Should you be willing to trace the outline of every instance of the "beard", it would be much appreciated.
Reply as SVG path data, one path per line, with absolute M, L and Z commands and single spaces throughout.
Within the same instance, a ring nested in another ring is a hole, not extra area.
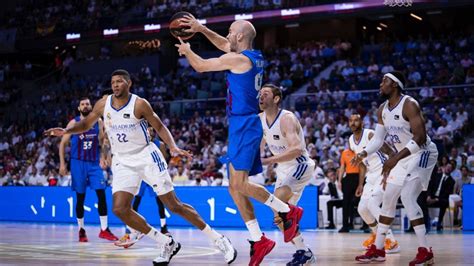
M 80 111 L 80 112 L 83 117 L 87 117 L 91 112 L 91 110 L 89 109 L 84 110 Z
M 382 92 L 380 93 L 379 94 L 380 99 L 382 99 L 384 101 L 388 100 L 390 96 L 391 95 L 386 94 Z

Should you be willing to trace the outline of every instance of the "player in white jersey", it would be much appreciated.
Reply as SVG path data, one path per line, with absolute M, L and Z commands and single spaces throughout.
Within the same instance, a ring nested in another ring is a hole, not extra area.
M 152 187 L 166 207 L 172 212 L 178 214 L 205 233 L 216 246 L 224 255 L 227 263 L 232 263 L 238 254 L 228 239 L 215 231 L 206 224 L 193 207 L 180 201 L 176 196 L 171 179 L 167 170 L 167 165 L 159 149 L 149 138 L 147 131 L 147 123 L 151 125 L 169 148 L 172 155 L 191 157 L 191 154 L 178 148 L 169 131 L 146 100 L 130 93 L 130 88 L 132 84 L 129 73 L 124 70 L 117 70 L 112 73 L 111 82 L 113 94 L 98 101 L 89 116 L 67 128 L 55 128 L 45 131 L 45 135 L 58 136 L 80 133 L 89 129 L 103 115 L 105 128 L 112 150 L 112 171 L 114 176 L 112 185 L 113 199 L 113 211 L 125 224 L 134 229 L 145 234 L 157 242 L 160 248 L 159 255 L 153 262 L 154 265 L 167 265 L 171 259 L 180 250 L 180 245 L 169 236 L 150 226 L 145 219 L 132 209 L 131 204 L 134 196 L 138 193 L 142 179 Z
M 384 143 L 381 149 L 365 158 L 359 165 L 359 184 L 356 193 L 356 197 L 361 197 L 358 207 L 358 211 L 361 217 L 372 230 L 371 236 L 363 243 L 363 248 L 368 248 L 375 243 L 378 221 L 380 214 L 380 205 L 383 199 L 383 189 L 381 184 L 382 178 L 382 164 L 388 159 L 386 155 L 391 155 L 395 152 L 388 145 Z M 375 132 L 371 129 L 366 129 L 362 127 L 362 117 L 357 113 L 353 113 L 349 119 L 349 126 L 353 134 L 349 138 L 349 149 L 359 154 L 368 144 Z M 398 243 L 395 239 L 391 230 L 389 229 L 384 245 L 384 248 L 387 253 L 396 253 L 400 250 Z
M 385 74 L 380 85 L 381 95 L 387 99 L 378 109 L 378 123 L 375 130 L 374 136 L 364 150 L 357 154 L 355 161 L 359 162 L 368 155 L 378 151 L 386 137 L 390 140 L 397 153 L 384 163 L 382 171 L 384 177 L 383 181 L 386 185 L 375 244 L 370 247 L 366 254 L 356 257 L 356 260 L 362 262 L 385 261 L 384 241 L 386 233 L 394 219 L 397 201 L 400 196 L 408 216 L 416 234 L 419 244 L 417 255 L 408 265 L 427 264 L 432 264 L 434 260 L 432 251 L 427 242 L 423 213 L 417 202 L 417 198 L 422 191 L 426 189 L 438 156 L 436 145 L 432 143 L 426 132 L 425 121 L 418 102 L 411 97 L 403 94 L 405 79 L 401 72 L 394 71 Z
M 267 144 L 273 156 L 261 159 L 263 165 L 278 164 L 276 170 L 277 180 L 276 180 L 274 196 L 285 202 L 293 205 L 297 204 L 302 194 L 305 187 L 313 176 L 315 165 L 314 161 L 309 158 L 302 129 L 300 124 L 295 115 L 291 111 L 284 110 L 279 107 L 282 100 L 282 92 L 278 87 L 272 84 L 265 84 L 260 91 L 260 97 L 259 102 L 260 108 L 263 112 L 259 114 L 263 129 L 262 149 Z M 292 259 L 287 265 L 302 265 L 315 262 L 315 258 L 312 252 L 304 243 L 302 234 L 298 232 L 296 237 L 291 241 L 295 246 L 297 250 Z M 283 229 L 280 216 L 275 212 L 275 222 Z

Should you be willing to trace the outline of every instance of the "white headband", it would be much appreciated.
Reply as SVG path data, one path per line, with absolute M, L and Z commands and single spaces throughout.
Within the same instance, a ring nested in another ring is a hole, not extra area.
M 384 77 L 388 77 L 389 78 L 398 84 L 401 89 L 403 90 L 404 88 L 403 84 L 397 77 L 390 73 L 386 73 L 384 76 Z

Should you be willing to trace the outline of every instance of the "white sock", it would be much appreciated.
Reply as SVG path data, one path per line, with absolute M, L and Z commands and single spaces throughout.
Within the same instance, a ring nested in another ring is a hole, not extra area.
M 308 251 L 308 247 L 305 244 L 303 239 L 302 234 L 297 235 L 292 241 L 297 250 L 303 250 Z
M 100 222 L 101 230 L 103 230 L 103 231 L 107 229 L 108 225 L 108 217 L 106 216 L 100 216 Z
M 423 224 L 412 227 L 414 230 L 416 235 L 419 242 L 419 246 L 422 247 L 428 248 L 427 240 L 426 235 L 426 228 L 424 224 Z
M 207 235 L 207 237 L 213 241 L 222 237 L 222 235 L 218 233 L 214 230 L 208 225 L 206 223 L 206 227 L 200 231 L 204 232 L 203 233 Z
M 162 227 L 166 226 L 166 218 L 162 218 L 164 219 L 160 219 L 161 228 Z
M 260 241 L 261 238 L 263 234 L 260 229 L 258 222 L 255 218 L 254 220 L 251 220 L 245 223 L 248 229 L 250 234 L 251 240 L 255 242 Z
M 152 239 L 161 244 L 165 243 L 166 244 L 170 242 L 171 242 L 171 237 L 167 236 L 163 234 L 159 231 L 157 230 L 153 227 L 152 226 L 150 232 L 146 234 L 148 237 Z
M 281 213 L 286 213 L 290 211 L 290 209 L 288 205 L 276 197 L 272 194 L 271 193 L 269 197 L 264 204 L 270 207 L 274 210 Z
M 387 238 L 391 240 L 392 242 L 396 240 L 395 239 L 393 233 L 391 229 L 390 228 L 387 232 L 386 237 Z
M 80 229 L 83 228 L 84 228 L 84 218 L 77 218 L 77 222 Z
M 377 232 L 378 224 L 374 225 L 376 226 L 369 226 L 372 231 L 373 234 L 376 234 Z
M 385 238 L 388 230 L 390 229 L 390 226 L 385 224 L 380 223 L 379 225 L 378 223 L 377 233 L 375 243 L 377 249 L 384 249 Z

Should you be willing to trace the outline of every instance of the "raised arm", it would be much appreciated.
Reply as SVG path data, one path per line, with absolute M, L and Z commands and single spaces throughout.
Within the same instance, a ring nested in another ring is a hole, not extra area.
M 270 164 L 283 162 L 293 160 L 297 158 L 302 155 L 303 151 L 303 147 L 301 145 L 302 140 L 299 133 L 300 128 L 299 127 L 299 123 L 295 116 L 291 114 L 285 114 L 281 119 L 280 125 L 283 136 L 287 139 L 288 143 L 288 149 L 284 152 L 278 155 L 270 156 L 272 157 L 262 159 L 262 164 Z
M 63 176 L 67 174 L 66 164 L 65 157 L 65 147 L 69 144 L 71 136 L 71 134 L 64 134 L 62 137 L 59 147 L 59 155 L 60 163 L 59 174 Z M 68 127 L 73 126 L 71 125 L 75 123 L 75 120 L 74 119 L 70 121 L 67 126 Z
M 158 116 L 153 110 L 149 102 L 144 99 L 138 98 L 136 104 L 136 108 L 135 113 L 138 118 L 143 118 L 148 121 L 148 122 L 155 130 L 161 139 L 169 148 L 172 156 L 177 155 L 182 155 L 188 157 L 193 156 L 189 152 L 179 149 L 176 144 L 170 132 L 167 127 L 163 124 L 161 120 Z
M 101 99 L 95 104 L 93 109 L 91 113 L 83 119 L 78 122 L 71 124 L 73 125 L 69 125 L 65 128 L 52 128 L 45 131 L 43 135 L 50 136 L 56 136 L 60 137 L 66 134 L 76 134 L 84 132 L 90 129 L 99 119 L 102 116 L 105 104 L 105 99 Z
M 203 34 L 210 42 L 220 50 L 227 53 L 230 52 L 230 43 L 226 38 L 211 30 L 205 26 L 201 24 L 198 20 L 193 17 L 189 16 L 185 16 L 185 17 L 181 19 L 181 24 L 190 28 L 185 31 L 188 32 L 199 32 Z
M 235 53 L 227 53 L 217 58 L 204 59 L 192 51 L 189 43 L 185 43 L 180 39 L 180 44 L 175 45 L 178 49 L 179 54 L 186 56 L 191 66 L 198 72 L 203 72 L 220 71 L 229 70 L 236 73 L 241 73 L 245 72 L 251 68 L 252 66 L 250 59 L 243 55 Z

